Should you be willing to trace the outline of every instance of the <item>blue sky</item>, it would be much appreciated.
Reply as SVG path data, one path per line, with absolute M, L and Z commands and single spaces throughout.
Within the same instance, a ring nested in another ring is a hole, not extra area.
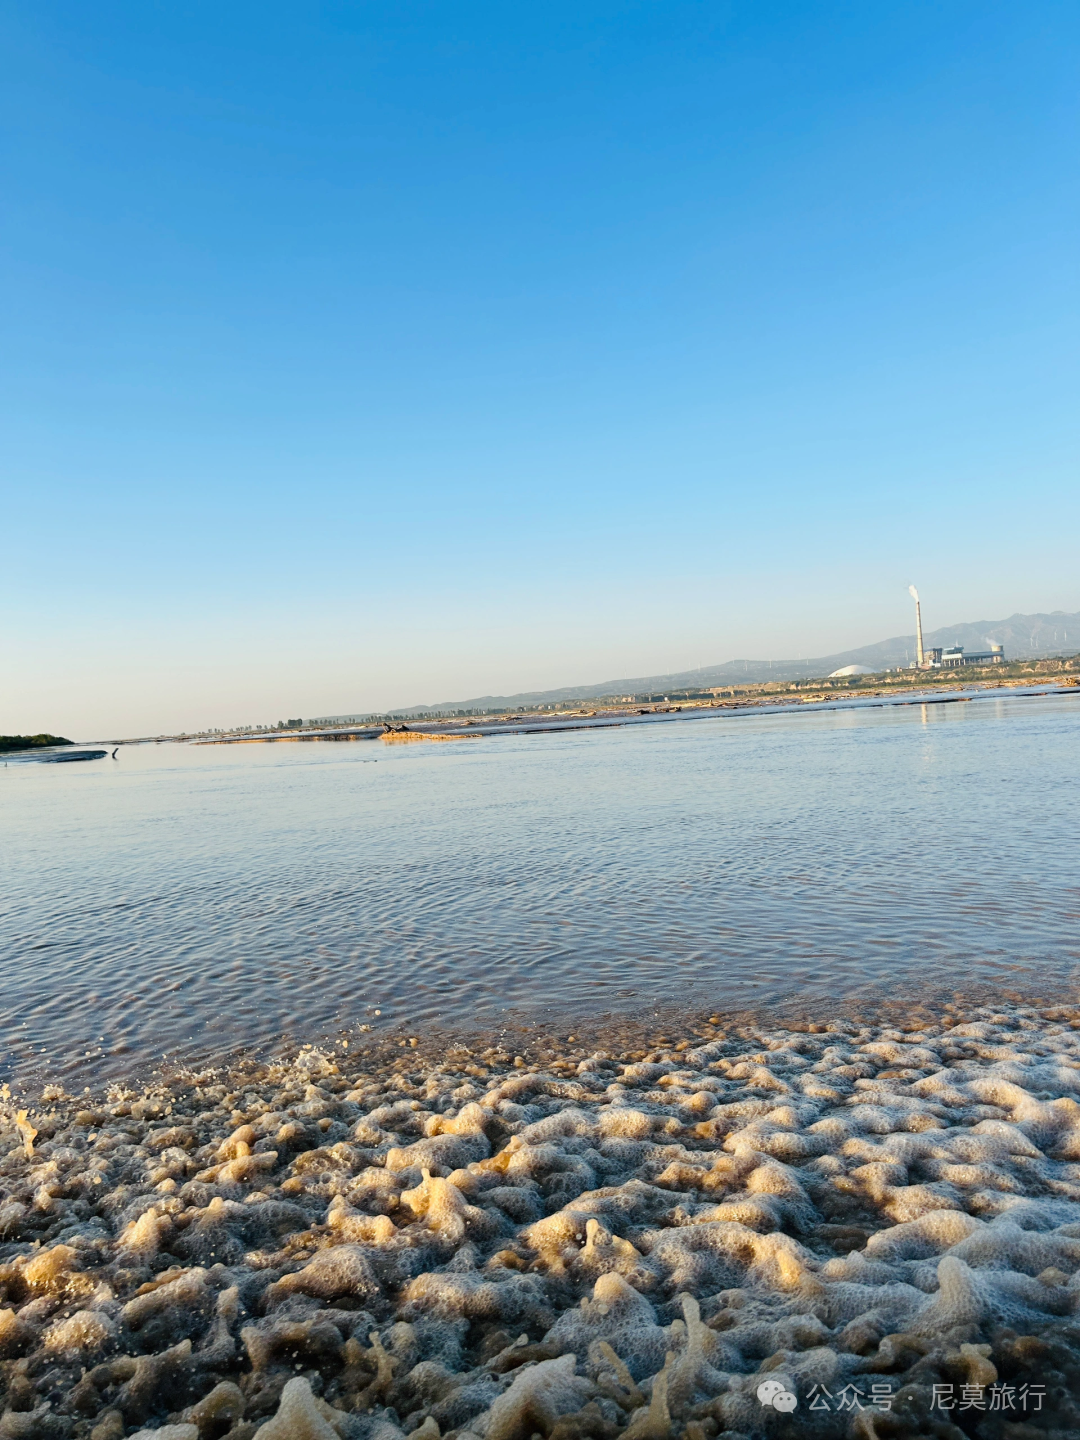
M 0 3 L 3 152 L 0 540 L 0 730 L 135 733 L 345 711 L 661 671 L 742 656 L 816 655 L 911 629 L 906 583 L 919 583 L 929 626 L 1026 610 L 1077 609 L 1077 69 L 1080 11 L 1061 3 L 595 3 L 105 4 Z

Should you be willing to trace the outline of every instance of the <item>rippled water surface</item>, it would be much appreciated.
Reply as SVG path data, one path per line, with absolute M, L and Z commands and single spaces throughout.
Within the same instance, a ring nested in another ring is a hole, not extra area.
M 966 704 L 717 718 L 558 735 L 504 736 L 440 745 L 133 746 L 111 761 L 0 767 L 0 945 L 5 992 L 2 1069 L 114 1076 L 160 1058 L 318 1038 L 344 1024 L 492 1025 L 507 1011 L 584 1015 L 671 1002 L 723 1007 L 801 996 L 817 1006 L 874 985 L 895 993 L 982 982 L 1019 989 L 1071 983 L 1080 973 L 1080 875 L 1077 840 L 1080 698 L 984 698 Z

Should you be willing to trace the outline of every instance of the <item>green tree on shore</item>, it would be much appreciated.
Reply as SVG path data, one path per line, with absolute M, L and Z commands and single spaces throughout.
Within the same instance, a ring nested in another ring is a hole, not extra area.
M 31 736 L 11 735 L 0 735 L 0 753 L 46 747 L 72 745 L 72 741 L 63 737 L 43 733 Z

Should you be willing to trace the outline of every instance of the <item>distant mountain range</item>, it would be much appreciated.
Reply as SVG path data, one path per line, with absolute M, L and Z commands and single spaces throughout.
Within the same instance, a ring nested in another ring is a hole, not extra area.
M 492 695 L 408 707 L 392 712 L 403 716 L 438 711 L 506 709 L 612 696 L 661 693 L 667 690 L 735 685 L 741 682 L 780 681 L 822 677 L 853 663 L 878 671 L 914 662 L 916 636 L 912 633 L 822 657 L 800 660 L 769 661 L 738 659 L 694 670 L 651 676 L 608 680 L 594 684 L 501 696 Z M 983 651 L 992 643 L 1003 644 L 1006 659 L 1038 657 L 1080 650 L 1080 612 L 1055 611 L 1049 614 L 1015 614 L 1004 620 L 959 623 L 924 633 L 925 648 L 959 645 L 970 651 Z M 346 720 L 353 716 L 334 716 L 325 720 Z

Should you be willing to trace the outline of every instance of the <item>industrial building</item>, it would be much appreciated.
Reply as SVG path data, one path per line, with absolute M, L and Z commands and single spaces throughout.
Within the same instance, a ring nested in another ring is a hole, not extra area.
M 956 646 L 946 649 L 939 647 L 926 650 L 923 668 L 959 668 L 966 665 L 981 664 L 1004 664 L 1003 645 L 991 644 L 990 649 L 983 652 L 965 652 L 963 647 Z
M 991 643 L 988 651 L 965 653 L 963 646 L 941 647 L 924 649 L 920 598 L 915 585 L 909 585 L 909 592 L 914 600 L 916 608 L 916 642 L 917 650 L 916 669 L 960 668 L 967 665 L 986 664 L 1004 664 L 1003 645 Z

